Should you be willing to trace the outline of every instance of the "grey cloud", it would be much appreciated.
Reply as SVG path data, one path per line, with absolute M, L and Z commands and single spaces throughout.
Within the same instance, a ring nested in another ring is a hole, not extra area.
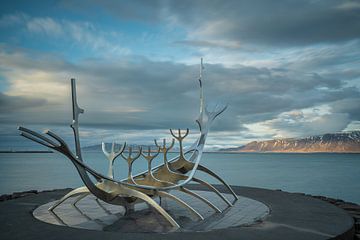
M 297 48 L 293 50 L 284 51 L 282 58 L 278 60 L 284 68 L 288 68 L 300 70 L 311 71 L 333 71 L 333 73 L 345 70 L 348 72 L 356 70 L 357 63 L 359 59 L 360 53 L 360 40 L 354 40 L 346 43 L 338 44 L 317 45 L 313 46 Z
M 340 113 L 344 113 L 348 114 L 350 119 L 353 120 L 357 120 L 357 122 L 360 118 L 360 98 L 346 98 L 348 99 L 344 99 L 334 102 L 332 105 L 332 110 L 335 112 Z
M 298 112 L 295 114 L 291 114 L 275 116 L 270 120 L 264 123 L 266 125 L 278 133 L 284 133 L 288 134 L 291 133 L 291 137 L 304 137 L 316 134 L 321 134 L 342 131 L 350 124 L 353 122 L 359 121 L 360 117 L 360 100 L 358 90 L 353 96 L 358 96 L 352 98 L 350 93 L 345 99 L 346 91 L 351 91 L 354 89 L 344 89 L 345 92 L 341 93 L 339 92 L 335 95 L 339 94 L 343 97 L 333 96 L 328 99 L 327 105 L 331 108 L 330 112 L 322 115 L 321 114 L 315 117 L 309 116 L 304 116 L 303 112 Z M 333 102 L 329 102 L 333 99 L 340 99 Z
M 46 104 L 46 100 L 40 98 L 36 99 L 32 99 L 24 97 L 18 96 L 10 96 L 0 92 L 0 116 L 5 116 L 9 113 L 29 108 L 42 106 Z
M 335 90 L 341 86 L 341 81 L 324 79 L 317 75 L 306 76 L 302 75 L 295 77 L 295 73 L 290 72 L 277 77 L 277 70 L 267 69 L 259 69 L 251 67 L 240 67 L 236 69 L 227 69 L 220 65 L 208 65 L 206 75 L 207 79 L 205 83 L 208 99 L 222 98 L 231 103 L 225 118 L 219 120 L 216 129 L 240 129 L 236 124 L 238 119 L 247 119 L 253 121 L 249 115 L 255 115 L 269 113 L 273 116 L 283 111 L 311 106 L 315 103 L 319 104 L 325 102 L 343 98 L 343 97 L 356 95 L 357 91 L 343 90 Z M 196 66 L 187 67 L 179 64 L 165 63 L 158 63 L 146 61 L 132 69 L 119 67 L 107 70 L 108 74 L 102 72 L 99 77 L 110 79 L 102 81 L 102 87 L 108 86 L 112 93 L 122 95 L 136 105 L 144 107 L 148 111 L 131 114 L 138 117 L 130 122 L 133 124 L 144 119 L 150 120 L 149 111 L 153 112 L 157 117 L 153 124 L 146 127 L 150 128 L 161 127 L 171 123 L 175 125 L 185 121 L 191 124 L 192 118 L 184 118 L 181 113 L 189 111 L 191 116 L 195 117 L 197 108 L 189 107 L 197 103 Z M 95 76 L 98 68 L 103 68 L 100 66 L 87 67 L 92 70 L 91 75 Z M 324 90 L 314 89 L 327 86 L 331 90 Z M 122 76 L 116 81 L 114 75 Z M 176 102 L 176 109 L 173 108 L 175 100 L 181 100 Z M 92 96 L 97 95 L 90 89 Z M 115 80 L 119 85 L 112 85 Z M 138 68 L 145 69 L 141 73 Z
M 306 74 L 306 73 L 264 68 L 260 69 L 252 67 L 239 67 L 235 69 L 228 69 L 224 68 L 219 65 L 212 65 L 208 71 L 208 75 L 209 81 L 213 82 L 214 86 L 210 91 L 213 90 L 210 95 L 228 94 L 231 99 L 232 107 L 237 109 L 236 111 L 242 119 L 247 119 L 247 115 L 270 113 L 277 114 L 283 111 L 288 111 L 292 109 L 305 108 L 317 104 L 325 103 L 352 96 L 360 96 L 357 88 L 344 88 L 342 80 L 331 78 L 325 78 L 318 74 Z
M 68 73 L 77 78 L 79 102 L 80 106 L 86 109 L 85 114 L 81 116 L 81 126 L 116 129 L 156 129 L 197 127 L 194 121 L 197 116 L 199 104 L 198 73 L 199 65 L 188 65 L 177 63 L 152 61 L 143 57 L 130 56 L 119 59 L 106 59 L 96 58 L 84 60 L 76 64 L 68 62 L 56 56 L 47 56 L 25 52 L 18 49 L 13 51 L 1 51 L 1 69 L 12 69 L 19 72 L 26 71 L 32 72 L 40 71 L 50 74 L 51 80 L 63 86 L 69 87 Z M 360 96 L 359 89 L 352 87 L 346 87 L 346 82 L 337 74 L 318 74 L 292 70 L 287 68 L 261 68 L 239 65 L 229 68 L 219 64 L 205 64 L 204 83 L 206 98 L 213 102 L 220 100 L 230 105 L 228 109 L 214 125 L 214 131 L 228 131 L 247 132 L 243 124 L 258 122 L 275 119 L 280 113 L 297 109 L 313 107 L 323 104 L 329 104 L 334 114 L 348 117 L 346 119 L 338 117 L 339 121 L 357 120 L 356 109 L 344 107 L 353 105 Z M 60 102 L 53 102 L 45 104 L 36 99 L 19 98 L 15 101 L 3 101 L 2 107 L 8 109 L 15 109 L 2 122 L 9 122 L 53 124 L 68 124 L 71 118 L 70 107 L 70 95 Z M 29 103 L 42 105 L 29 113 L 26 108 L 33 106 Z M 11 84 L 14 79 L 10 77 L 6 80 Z M 43 84 L 34 80 L 33 85 Z
M 338 8 L 342 4 L 348 1 L 293 1 L 289 0 L 285 1 L 248 0 L 242 1 L 170 1 L 169 7 L 174 15 L 182 22 L 190 26 L 196 25 L 199 30 L 205 29 L 204 36 L 212 37 L 220 39 L 222 38 L 236 40 L 240 42 L 257 43 L 268 45 L 304 45 L 317 43 L 345 41 L 359 38 L 360 26 L 360 8 Z M 211 23 L 215 23 L 214 27 L 206 29 Z
M 207 50 L 199 51 L 203 47 L 212 51 L 212 62 L 221 62 L 229 57 L 232 68 L 219 64 L 206 64 L 204 84 L 206 99 L 214 102 L 218 100 L 229 103 L 229 109 L 216 121 L 213 129 L 220 140 L 253 139 L 260 135 L 250 133 L 244 124 L 266 121 L 271 128 L 298 135 L 312 135 L 344 129 L 351 121 L 360 121 L 360 95 L 358 82 L 360 74 L 358 66 L 360 43 L 360 8 L 351 1 L 294 1 L 290 0 L 278 1 L 255 0 L 211 1 L 105 1 L 92 0 L 91 4 L 80 1 L 61 1 L 62 6 L 79 14 L 88 14 L 91 21 L 73 25 L 65 19 L 59 20 L 42 17 L 33 17 L 23 14 L 1 16 L 0 26 L 4 28 L 22 24 L 22 28 L 41 34 L 57 41 L 69 33 L 81 33 L 76 30 L 88 30 L 75 41 L 87 50 L 91 49 L 92 38 L 99 35 L 101 53 L 109 44 L 110 51 L 120 43 L 98 28 L 94 28 L 97 18 L 109 13 L 123 21 L 141 21 L 161 29 L 161 34 L 166 34 L 166 26 L 176 31 L 179 26 L 189 37 L 184 39 L 169 38 L 169 45 L 175 49 L 179 45 L 193 46 L 196 51 L 193 56 L 206 55 Z M 34 73 L 41 73 L 42 80 L 30 82 L 35 89 L 50 80 L 60 91 L 69 86 L 69 76 L 77 78 L 79 105 L 87 110 L 81 117 L 81 127 L 96 136 L 102 128 L 106 137 L 110 136 L 114 130 L 123 131 L 135 130 L 141 132 L 170 128 L 197 128 L 194 121 L 198 113 L 198 66 L 165 61 L 154 61 L 144 57 L 127 54 L 107 56 L 106 50 L 103 58 L 84 59 L 77 62 L 66 61 L 61 56 L 20 49 L 15 49 L 0 45 L 0 75 L 11 86 Z M 5 124 L 21 123 L 26 124 L 39 124 L 43 127 L 54 125 L 68 125 L 71 120 L 69 87 L 57 102 L 44 100 L 39 96 L 11 96 L 5 93 L 0 93 L 0 123 Z M 327 105 L 331 111 L 317 120 L 291 123 L 280 117 L 283 112 Z M 254 67 L 238 64 L 262 61 L 269 67 Z M 262 133 L 262 137 L 271 138 L 275 133 Z M 62 29 L 57 32 L 57 23 Z M 70 39 L 69 43 L 74 42 L 74 36 Z M 58 32 L 58 37 L 51 35 Z M 169 51 L 170 55 L 177 53 Z
M 354 7 L 343 7 L 353 1 L 337 1 L 333 0 L 321 1 L 306 0 L 300 1 L 287 0 L 279 1 L 256 0 L 200 1 L 192 1 L 188 0 L 180 1 L 133 1 L 129 2 L 109 1 L 102 1 L 92 0 L 95 5 L 122 19 L 128 19 L 166 23 L 170 20 L 182 24 L 187 27 L 190 34 L 199 31 L 204 33 L 203 38 L 189 44 L 209 46 L 209 38 L 251 43 L 270 45 L 287 45 L 291 46 L 344 41 L 359 38 L 360 26 L 360 8 Z M 77 8 L 80 12 L 85 4 L 67 2 L 68 8 Z M 84 6 L 88 11 L 93 9 L 86 8 L 89 4 Z
M 105 11 L 109 13 L 122 19 L 131 20 L 140 20 L 148 22 L 154 22 L 162 20 L 164 16 L 164 6 L 166 6 L 166 1 L 160 0 L 156 0 L 148 1 L 144 0 L 122 1 L 111 0 L 107 1 L 93 0 L 88 1 L 62 1 L 60 5 L 66 9 L 74 10 L 75 8 L 77 12 L 81 12 L 82 14 L 87 15 L 91 14 L 92 17 L 97 17 L 100 9 Z
M 81 116 L 81 125 L 100 128 L 137 129 L 156 129 L 196 127 L 194 120 L 197 116 L 198 110 L 198 66 L 167 62 L 157 62 L 135 56 L 118 60 L 93 59 L 76 64 L 70 64 L 59 59 L 53 63 L 49 62 L 42 64 L 41 60 L 27 63 L 25 67 L 29 69 L 39 70 L 43 72 L 62 71 L 64 66 L 70 66 L 71 72 L 78 80 L 78 93 L 80 106 L 86 109 L 85 115 Z M 263 121 L 272 119 L 282 112 L 325 104 L 332 104 L 337 101 L 349 101 L 360 97 L 358 89 L 353 87 L 345 87 L 345 82 L 335 77 L 329 76 L 325 77 L 320 74 L 309 74 L 283 69 L 260 68 L 241 66 L 227 68 L 219 64 L 206 64 L 205 78 L 204 82 L 206 98 L 214 102 L 218 99 L 229 103 L 229 108 L 219 119 L 214 127 L 215 131 L 245 131 L 243 124 Z M 62 123 L 68 123 L 71 117 L 70 110 L 70 99 L 57 103 L 57 108 L 52 105 L 43 105 L 30 114 L 20 106 L 15 107 L 16 113 L 6 113 L 7 121 L 16 121 L 20 119 L 25 123 L 41 123 L 45 124 Z M 24 59 L 7 57 L 12 61 L 3 60 L 3 65 L 9 64 L 16 70 L 21 70 L 28 55 L 22 54 Z M 353 116 L 352 119 L 356 118 L 354 110 L 340 107 L 339 103 L 333 107 L 334 112 L 342 116 Z M 60 83 L 68 85 L 66 79 L 54 79 Z M 348 119 L 338 117 L 339 121 Z M 5 103 L 4 107 L 8 108 L 9 103 Z
M 12 47 L 5 45 L 0 45 L 0 68 L 3 72 L 14 69 L 30 70 L 34 69 L 38 69 L 42 68 L 47 72 L 70 71 L 74 71 L 74 66 L 57 55 L 48 53 L 40 53 L 35 51 L 20 49 L 22 48 L 15 49 Z

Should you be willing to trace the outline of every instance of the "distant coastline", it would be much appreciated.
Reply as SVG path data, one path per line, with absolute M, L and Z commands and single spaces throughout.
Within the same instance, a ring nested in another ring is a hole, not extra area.
M 7 150 L 5 151 L 0 151 L 0 153 L 53 153 L 53 151 L 42 150 L 38 150 L 22 151 L 11 150 Z
M 228 151 L 220 150 L 222 151 L 218 151 L 204 152 L 205 153 L 226 154 L 360 154 L 360 151 L 354 152 L 332 152 L 328 151 L 322 152 L 321 151 L 315 152 L 309 152 L 311 151 L 306 152 L 302 152 L 298 151 L 299 152 L 292 151 L 294 152 L 288 151 Z
M 242 146 L 229 148 L 215 149 L 209 149 L 203 152 L 205 153 L 224 154 L 247 153 L 289 153 L 293 154 L 298 153 L 298 154 L 315 153 L 321 154 L 322 153 L 331 153 L 338 154 L 345 153 L 360 154 L 360 131 L 353 131 L 351 132 L 331 133 L 303 138 L 296 139 L 296 138 L 277 139 L 262 141 L 254 141 Z M 0 150 L 0 153 L 53 153 L 53 151 L 47 150 Z M 83 147 L 82 150 L 90 152 L 93 151 L 101 151 L 101 144 Z M 177 153 L 180 151 L 175 147 L 171 153 Z M 148 147 L 146 146 L 138 145 L 137 147 Z

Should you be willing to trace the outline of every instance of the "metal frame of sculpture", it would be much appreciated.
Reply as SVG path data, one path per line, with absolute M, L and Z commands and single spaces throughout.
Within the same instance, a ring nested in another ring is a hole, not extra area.
M 110 152 L 107 151 L 105 143 L 102 143 L 102 150 L 109 161 L 108 176 L 103 175 L 85 164 L 82 157 L 79 133 L 79 115 L 85 111 L 78 106 L 77 101 L 75 79 L 71 79 L 73 121 L 70 126 L 73 130 L 75 146 L 75 153 L 73 153 L 64 140 L 50 130 L 45 131 L 46 136 L 23 127 L 19 127 L 22 136 L 49 148 L 59 152 L 68 158 L 73 163 L 85 185 L 71 191 L 49 208 L 49 212 L 53 210 L 67 199 L 71 197 L 78 196 L 74 203 L 74 205 L 89 194 L 93 194 L 96 198 L 108 203 L 123 206 L 126 214 L 134 209 L 134 205 L 140 202 L 144 202 L 155 209 L 161 215 L 175 228 L 180 228 L 179 224 L 154 200 L 156 197 L 163 198 L 168 198 L 173 200 L 186 209 L 197 219 L 204 220 L 203 216 L 184 201 L 170 193 L 171 190 L 177 190 L 196 198 L 205 203 L 216 212 L 221 212 L 221 210 L 208 200 L 197 193 L 186 188 L 185 185 L 191 181 L 199 183 L 215 193 L 230 207 L 234 205 L 213 186 L 205 181 L 194 177 L 196 171 L 201 171 L 220 181 L 230 192 L 234 196 L 234 203 L 238 198 L 231 188 L 223 179 L 200 163 L 206 139 L 211 125 L 215 118 L 225 110 L 227 106 L 217 106 L 211 110 L 206 106 L 203 93 L 202 78 L 203 64 L 201 59 L 199 83 L 200 83 L 200 114 L 196 121 L 199 125 L 200 135 L 191 147 L 185 151 L 183 148 L 183 141 L 189 132 L 189 128 L 184 132 L 178 129 L 176 134 L 171 128 L 170 132 L 173 138 L 169 146 L 164 138 L 161 145 L 155 139 L 155 145 L 157 149 L 154 154 L 149 146 L 146 152 L 139 146 L 136 155 L 133 155 L 133 147 L 129 146 L 125 157 L 126 142 L 123 144 L 118 151 L 115 151 L 116 144 L 112 143 Z M 128 163 L 128 177 L 118 182 L 114 178 L 113 164 L 115 159 L 120 156 Z M 132 164 L 142 156 L 147 162 L 147 170 L 135 175 L 132 174 Z M 170 149 L 172 149 L 175 143 L 175 138 L 179 144 L 179 155 L 169 161 L 167 156 Z M 152 160 L 161 153 L 163 157 L 163 163 L 152 168 Z M 184 157 L 187 154 L 191 154 L 189 158 Z

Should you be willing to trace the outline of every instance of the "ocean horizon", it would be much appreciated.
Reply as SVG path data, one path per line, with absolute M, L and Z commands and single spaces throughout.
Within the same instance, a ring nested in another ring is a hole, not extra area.
M 235 153 L 205 152 L 201 163 L 218 173 L 225 181 L 232 185 L 247 186 L 281 190 L 291 192 L 299 192 L 314 195 L 321 195 L 360 204 L 360 161 L 359 154 L 353 153 Z M 32 190 L 47 190 L 71 187 L 75 188 L 83 185 L 80 178 L 71 162 L 58 153 L 0 153 L 0 194 L 9 194 L 13 192 Z M 83 151 L 83 157 L 88 165 L 103 174 L 107 174 L 108 161 L 101 151 Z M 114 165 L 115 179 L 120 180 L 127 176 L 127 165 L 119 156 Z M 145 160 L 140 159 L 134 162 L 134 173 L 139 172 L 146 169 Z M 216 180 L 210 178 L 198 171 L 197 176 L 203 179 L 216 184 Z M 159 156 L 154 162 L 154 166 L 162 161 Z M 170 157 L 177 155 L 171 152 Z

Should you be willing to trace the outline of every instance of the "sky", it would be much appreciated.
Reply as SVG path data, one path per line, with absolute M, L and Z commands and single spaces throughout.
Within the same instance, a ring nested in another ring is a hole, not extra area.
M 15 127 L 20 125 L 39 130 L 51 128 L 70 142 L 72 138 L 70 126 L 71 120 L 70 78 L 76 78 L 79 104 L 86 112 L 80 116 L 80 128 L 83 146 L 113 141 L 150 144 L 153 138 L 169 137 L 168 128 L 190 128 L 189 142 L 196 137 L 198 130 L 195 122 L 199 109 L 199 88 L 198 83 L 200 58 L 204 59 L 204 89 L 207 103 L 211 106 L 217 103 L 228 104 L 228 109 L 216 120 L 209 136 L 208 148 L 234 147 L 256 140 L 299 137 L 360 129 L 360 1 L 336 0 L 273 0 L 179 1 L 157 0 L 109 1 L 92 0 L 86 1 L 52 0 L 48 1 L 3 1 L 0 11 L 0 149 L 31 147 L 26 140 L 19 137 Z

